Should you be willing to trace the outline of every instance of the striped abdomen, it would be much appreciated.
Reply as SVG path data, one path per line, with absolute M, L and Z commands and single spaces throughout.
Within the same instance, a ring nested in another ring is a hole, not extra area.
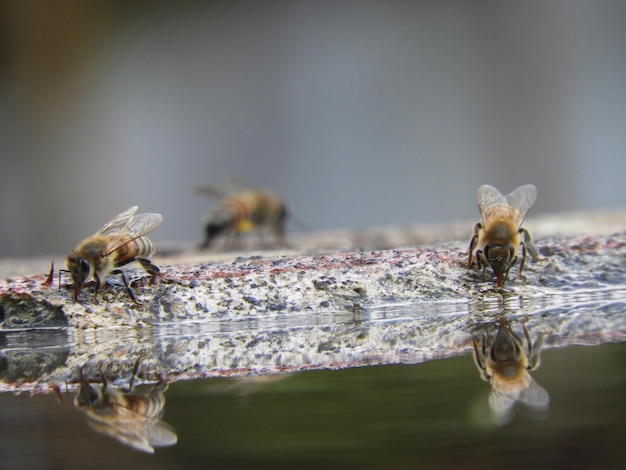
M 115 249 L 116 256 L 114 266 L 117 267 L 125 265 L 133 261 L 137 258 L 148 258 L 152 255 L 154 250 L 152 242 L 147 237 L 143 236 L 132 240 L 122 245 Z
M 120 405 L 133 412 L 151 419 L 160 419 L 163 414 L 165 403 L 165 397 L 163 392 L 159 390 L 154 390 L 148 395 L 125 394 L 123 398 L 124 403 Z

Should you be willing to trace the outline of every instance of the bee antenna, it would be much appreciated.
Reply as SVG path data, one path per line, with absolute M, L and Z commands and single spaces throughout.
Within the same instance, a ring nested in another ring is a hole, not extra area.
M 52 389 L 55 393 L 59 399 L 59 400 L 62 406 L 63 404 L 63 398 L 62 393 L 58 384 L 55 384 L 51 386 Z
M 52 285 L 54 277 L 54 263 L 52 259 L 51 264 L 51 265 L 49 273 L 46 279 L 43 284 L 47 286 L 48 286 Z

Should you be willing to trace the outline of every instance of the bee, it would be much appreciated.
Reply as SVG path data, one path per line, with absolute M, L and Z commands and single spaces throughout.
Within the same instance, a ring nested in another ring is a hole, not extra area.
M 74 399 L 74 404 L 76 408 L 87 416 L 89 426 L 97 432 L 114 438 L 123 444 L 144 452 L 154 453 L 154 447 L 161 447 L 174 445 L 177 441 L 176 431 L 168 424 L 160 420 L 164 414 L 165 398 L 164 393 L 168 385 L 161 379 L 144 393 L 139 393 L 132 387 L 139 363 L 137 360 L 134 367 L 128 391 L 110 386 L 104 375 L 101 364 L 99 370 L 102 384 L 96 385 L 90 384 L 83 374 L 82 369 L 79 369 L 79 389 Z
M 144 213 L 134 215 L 138 207 L 134 206 L 115 217 L 101 228 L 96 234 L 83 240 L 66 259 L 67 270 L 70 274 L 75 302 L 90 274 L 95 282 L 94 299 L 97 303 L 97 297 L 103 278 L 109 274 L 121 274 L 125 286 L 132 300 L 137 301 L 122 271 L 116 268 L 126 265 L 137 260 L 147 272 L 152 275 L 151 283 L 155 281 L 160 271 L 158 267 L 153 264 L 147 259 L 153 252 L 153 244 L 145 235 L 160 225 L 163 219 L 162 215 L 154 213 Z
M 549 402 L 549 394 L 531 376 L 528 372 L 538 368 L 540 364 L 540 352 L 545 337 L 541 334 L 533 344 L 527 327 L 523 324 L 523 332 L 528 345 L 527 352 L 524 348 L 523 340 L 513 332 L 509 324 L 504 317 L 500 317 L 498 330 L 494 339 L 487 334 L 472 339 L 474 360 L 483 380 L 490 382 L 492 388 L 489 397 L 489 405 L 497 421 L 506 422 L 515 403 L 520 402 L 533 409 L 541 411 L 547 409 Z
M 206 219 L 204 241 L 200 244 L 201 249 L 208 248 L 218 236 L 225 235 L 230 236 L 236 245 L 238 243 L 240 234 L 255 230 L 260 230 L 267 227 L 273 230 L 278 245 L 285 245 L 285 228 L 288 212 L 284 202 L 279 196 L 271 192 L 258 189 L 247 189 L 240 192 L 230 193 L 211 187 L 198 187 L 197 192 L 207 195 L 221 197 L 220 202 L 212 208 Z
M 506 280 L 510 270 L 521 256 L 519 275 L 523 279 L 522 275 L 527 253 L 535 260 L 542 259 L 532 243 L 530 233 L 521 225 L 527 213 L 536 200 L 537 192 L 535 185 L 530 184 L 519 187 L 504 197 L 494 186 L 484 185 L 477 190 L 477 199 L 482 221 L 475 225 L 474 234 L 470 241 L 469 250 L 468 267 L 472 266 L 475 258 L 479 269 L 483 268 L 483 278 L 487 264 L 491 267 L 496 277 L 497 287 L 501 287 Z

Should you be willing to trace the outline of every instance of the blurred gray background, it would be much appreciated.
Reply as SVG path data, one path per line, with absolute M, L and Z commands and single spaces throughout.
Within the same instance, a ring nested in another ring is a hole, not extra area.
M 521 184 L 533 182 L 540 193 L 533 213 L 626 206 L 626 4 L 623 0 L 481 1 L 150 1 L 146 0 L 26 2 L 22 0 L 3 0 L 1 4 L 0 69 L 0 140 L 3 154 L 0 175 L 0 257 L 13 257 L 65 253 L 115 215 L 136 203 L 142 211 L 161 212 L 166 220 L 150 237 L 155 241 L 199 241 L 203 218 L 212 201 L 192 194 L 195 184 L 218 183 L 231 174 L 282 193 L 297 216 L 316 229 L 349 228 L 478 218 L 474 191 L 485 182 L 508 192 Z

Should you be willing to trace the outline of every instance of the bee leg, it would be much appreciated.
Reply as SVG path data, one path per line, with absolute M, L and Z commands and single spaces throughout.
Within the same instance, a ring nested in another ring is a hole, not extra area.
M 482 337 L 482 347 L 479 347 L 478 341 L 476 338 L 472 339 L 473 349 L 473 357 L 476 365 L 480 371 L 481 378 L 486 381 L 490 381 L 490 377 L 486 370 L 486 367 L 484 359 L 485 355 L 485 339 L 486 338 Z
M 98 304 L 97 296 L 101 286 L 101 281 L 96 272 L 93 276 L 95 281 L 94 294 L 94 303 Z
M 471 268 L 473 264 L 473 252 L 475 247 L 477 243 L 477 239 L 478 239 L 477 235 L 474 235 L 471 240 L 470 243 L 468 251 L 468 255 L 467 268 Z
M 519 270 L 519 276 L 522 280 L 526 280 L 526 278 L 523 274 L 523 270 L 525 266 L 526 257 L 527 249 L 527 245 L 524 243 L 522 243 L 522 252 L 520 265 Z
M 468 258 L 467 267 L 471 267 L 473 262 L 473 253 L 475 248 L 476 248 L 478 241 L 478 233 L 481 228 L 482 230 L 482 224 L 478 222 L 475 226 L 474 230 L 474 234 L 470 241 L 470 243 L 468 251 Z
M 523 240 L 522 244 L 525 246 L 528 251 L 528 253 L 534 260 L 538 261 L 543 259 L 536 248 L 532 242 L 531 234 L 524 228 L 520 228 L 519 233 L 523 235 Z
M 284 247 L 289 246 L 286 242 L 285 232 L 286 212 L 284 209 L 279 220 L 274 227 L 274 233 L 276 241 L 279 246 Z
M 135 377 L 137 376 L 140 363 L 143 358 L 143 356 L 139 356 L 136 360 L 133 367 L 131 378 L 129 384 L 129 391 L 132 391 Z
M 137 260 L 148 273 L 152 275 L 152 277 L 150 283 L 152 285 L 155 283 L 157 278 L 160 273 L 160 269 L 155 265 L 151 263 L 148 259 L 141 258 L 137 258 Z
M 139 304 L 129 284 L 123 271 L 118 269 L 111 272 L 113 274 L 120 274 L 127 292 L 132 301 L 136 304 Z
M 230 250 L 234 250 L 237 244 L 236 240 L 238 232 L 233 228 L 229 228 L 224 232 L 223 250 L 229 251 Z
M 105 395 L 108 384 L 108 382 L 105 376 L 103 369 L 102 362 L 98 364 L 98 368 L 102 383 L 102 393 Z
M 240 249 L 241 247 L 240 234 L 242 233 L 238 230 L 234 230 L 232 231 L 232 235 L 231 242 L 232 240 L 231 247 L 233 249 Z
M 512 266 L 514 266 L 517 261 L 517 257 L 516 257 L 512 259 L 512 260 L 508 265 L 503 277 L 503 284 L 505 283 L 508 278 L 508 276 Z M 525 257 L 522 254 L 522 261 L 520 265 L 520 268 L 519 275 L 521 279 L 525 280 L 525 278 L 522 274 L 522 271 Z
M 531 371 L 539 367 L 540 363 L 540 351 L 544 344 L 545 334 L 540 334 L 534 344 L 532 343 L 529 331 L 524 323 L 523 328 L 524 334 L 528 344 L 528 364 L 527 369 Z
M 65 269 L 59 269 L 58 278 L 58 282 L 59 287 L 58 289 L 60 293 L 61 287 L 61 274 L 64 273 L 69 273 L 69 271 Z
M 158 382 L 153 386 L 153 390 L 165 392 L 168 388 L 168 384 L 165 376 L 164 375 L 159 373 L 157 376 Z
M 485 279 L 485 273 L 487 264 L 488 264 L 484 258 L 483 252 L 481 250 L 477 250 L 476 253 L 476 258 L 477 266 L 479 270 L 482 268 L 482 281 L 486 280 Z

